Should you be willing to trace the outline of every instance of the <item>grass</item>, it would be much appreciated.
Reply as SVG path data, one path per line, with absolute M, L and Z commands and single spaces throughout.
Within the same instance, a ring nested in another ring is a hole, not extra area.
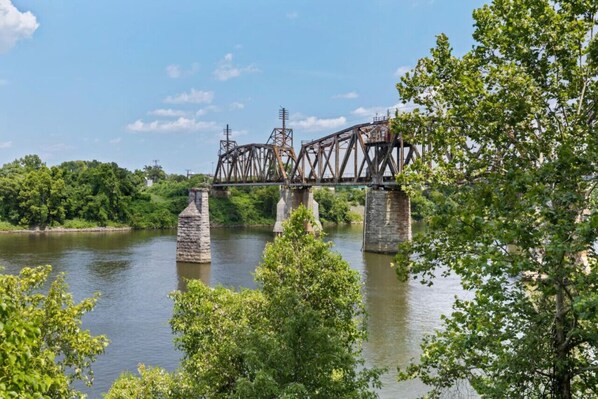
M 63 228 L 75 229 L 90 228 L 98 227 L 98 224 L 94 222 L 89 221 L 82 219 L 73 219 L 71 220 L 66 220 L 62 225 Z
M 0 221 L 0 231 L 4 231 L 21 230 L 23 229 L 23 227 L 16 225 L 14 225 L 8 222 L 4 221 Z

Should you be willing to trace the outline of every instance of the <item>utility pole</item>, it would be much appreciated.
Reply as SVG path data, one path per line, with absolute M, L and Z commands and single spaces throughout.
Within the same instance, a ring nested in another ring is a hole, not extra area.
M 281 145 L 284 146 L 286 145 L 286 122 L 288 119 L 288 111 L 286 108 L 282 107 L 279 110 L 279 117 L 282 121 L 282 141 Z

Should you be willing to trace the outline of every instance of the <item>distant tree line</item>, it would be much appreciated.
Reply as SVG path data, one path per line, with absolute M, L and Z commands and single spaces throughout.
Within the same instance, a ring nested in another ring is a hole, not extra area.
M 172 228 L 176 226 L 178 214 L 188 205 L 188 189 L 210 182 L 208 176 L 199 174 L 188 177 L 182 175 L 165 173 L 160 165 L 145 166 L 142 170 L 129 171 L 113 162 L 109 163 L 95 161 L 68 161 L 49 168 L 37 155 L 28 155 L 0 167 L 0 229 L 30 227 L 56 227 L 79 228 L 101 226 L 130 226 L 136 228 Z M 274 223 L 276 216 L 276 206 L 279 199 L 278 186 L 247 188 L 231 188 L 229 197 L 210 199 L 210 215 L 212 223 L 219 225 L 265 225 Z M 322 220 L 334 223 L 346 223 L 360 220 L 361 216 L 351 211 L 351 206 L 365 204 L 365 190 L 357 188 L 343 188 L 336 191 L 324 189 L 315 190 L 315 198 L 319 203 Z
M 115 162 L 107 163 L 96 161 L 68 161 L 56 166 L 49 167 L 36 155 L 28 155 L 22 158 L 6 164 L 0 168 L 0 221 L 4 222 L 2 227 L 40 227 L 53 226 L 78 227 L 128 225 L 140 228 L 155 228 L 172 227 L 176 225 L 176 215 L 186 206 L 187 191 L 189 187 L 200 184 L 208 179 L 204 175 L 195 175 L 190 180 L 180 175 L 166 175 L 159 166 L 154 166 L 132 172 L 118 166 Z M 146 181 L 150 177 L 156 184 L 152 187 L 146 187 Z

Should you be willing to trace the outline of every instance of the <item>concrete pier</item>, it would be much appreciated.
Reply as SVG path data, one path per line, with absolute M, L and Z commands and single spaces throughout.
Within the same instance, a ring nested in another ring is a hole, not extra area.
M 230 191 L 228 187 L 212 187 L 210 190 L 210 196 L 213 198 L 229 198 L 230 196 Z
M 363 248 L 364 252 L 389 253 L 396 253 L 399 242 L 411 240 L 412 235 L 411 228 L 410 200 L 406 193 L 401 190 L 368 189 L 366 196 L 366 203 L 364 215 Z
M 206 188 L 194 188 L 189 191 L 189 205 L 179 215 L 177 233 L 177 241 L 176 258 L 177 262 L 202 263 L 211 263 L 209 208 L 208 195 L 210 191 Z
M 307 226 L 317 233 L 317 232 L 321 231 L 322 227 L 319 218 L 319 208 L 318 204 L 313 197 L 313 193 L 309 187 L 297 188 L 281 187 L 280 192 L 280 199 L 277 205 L 277 217 L 273 232 L 280 235 L 283 231 L 283 222 L 288 219 L 293 210 L 297 209 L 302 204 L 309 210 L 312 212 L 315 220 L 315 226 Z

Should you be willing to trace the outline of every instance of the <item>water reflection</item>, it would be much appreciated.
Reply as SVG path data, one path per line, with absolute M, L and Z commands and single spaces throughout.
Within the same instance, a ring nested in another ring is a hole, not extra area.
M 222 285 L 229 288 L 255 288 L 255 282 L 253 278 L 254 270 L 261 261 L 262 253 L 266 243 L 274 238 L 271 227 L 258 227 L 256 228 L 217 228 L 211 230 L 212 262 L 211 278 L 210 285 Z
M 369 318 L 368 319 L 368 326 L 370 342 L 368 346 L 373 354 L 371 359 L 374 364 L 391 364 L 396 361 L 406 343 L 408 336 L 404 333 L 406 324 L 410 317 L 408 299 L 409 284 L 398 283 L 393 267 L 391 268 L 389 256 L 374 254 L 364 254 L 365 274 L 365 296 Z
M 187 289 L 188 280 L 193 279 L 198 279 L 202 281 L 205 285 L 210 285 L 211 268 L 211 264 L 202 264 L 182 262 L 176 262 L 176 267 L 178 279 L 178 283 L 177 290 L 185 292 Z

